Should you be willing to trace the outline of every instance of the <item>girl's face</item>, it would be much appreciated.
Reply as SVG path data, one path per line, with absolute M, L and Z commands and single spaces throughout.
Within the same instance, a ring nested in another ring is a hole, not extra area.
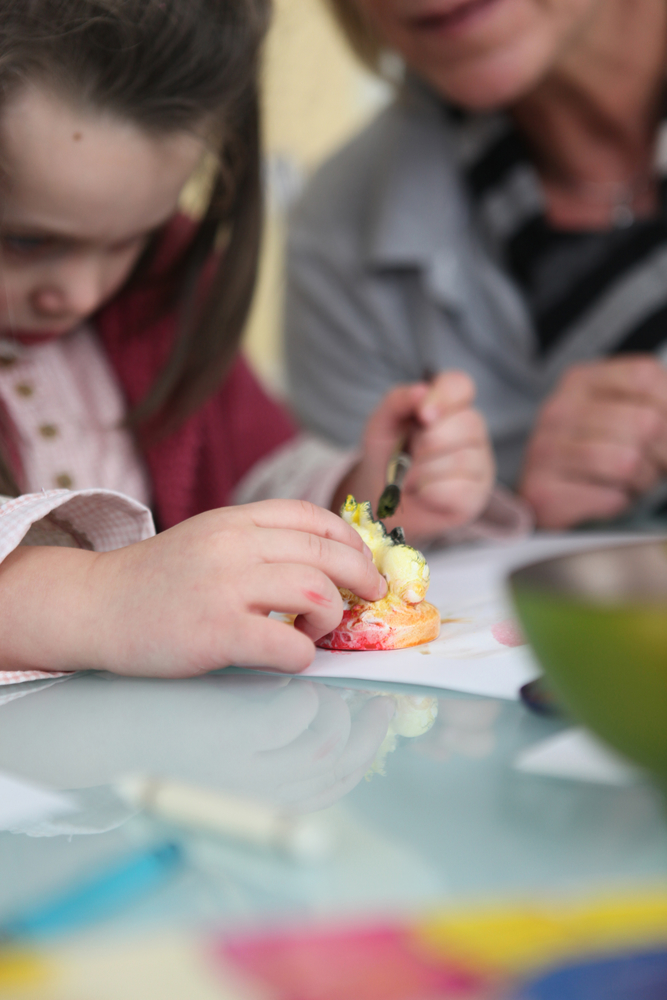
M 528 93 L 556 63 L 572 42 L 583 36 L 595 17 L 612 0 L 354 0 L 382 41 L 402 55 L 408 66 L 425 79 L 440 93 L 459 104 L 474 109 L 498 107 L 512 102 Z
M 152 234 L 174 214 L 181 190 L 203 154 L 205 143 L 188 132 L 154 136 L 123 120 L 79 109 L 46 89 L 28 86 L 6 107 L 0 128 L 4 180 L 0 189 L 0 334 L 61 334 L 72 330 L 104 304 L 126 281 Z

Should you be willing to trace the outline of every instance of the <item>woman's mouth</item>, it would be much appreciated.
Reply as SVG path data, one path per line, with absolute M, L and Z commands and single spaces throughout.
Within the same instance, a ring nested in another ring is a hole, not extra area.
M 454 34 L 471 26 L 473 22 L 486 13 L 488 9 L 498 4 L 501 0 L 463 0 L 444 12 L 438 12 L 426 13 L 410 18 L 409 23 L 412 29 L 425 33 Z

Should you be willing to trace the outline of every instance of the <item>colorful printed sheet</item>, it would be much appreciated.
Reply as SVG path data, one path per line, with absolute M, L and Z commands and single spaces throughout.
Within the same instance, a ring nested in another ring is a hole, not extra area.
M 654 1000 L 667 995 L 667 886 L 652 892 L 589 901 L 557 902 L 459 912 L 448 910 L 420 918 L 332 927 L 296 926 L 258 933 L 226 934 L 217 940 L 174 934 L 159 938 L 115 938 L 107 944 L 88 938 L 37 951 L 4 948 L 0 954 L 0 998 L 31 1000 L 84 1000 L 122 997 L 126 1000 L 294 1000 L 522 1000 L 609 1000 L 609 982 L 615 982 L 614 997 L 620 1000 Z

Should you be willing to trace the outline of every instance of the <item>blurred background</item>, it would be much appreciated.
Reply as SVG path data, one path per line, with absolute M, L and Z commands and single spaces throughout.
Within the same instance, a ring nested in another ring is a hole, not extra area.
M 284 387 L 280 335 L 286 214 L 308 177 L 327 156 L 373 117 L 389 98 L 389 87 L 362 68 L 349 52 L 323 0 L 275 0 L 274 20 L 266 48 L 263 81 L 264 136 L 267 161 L 267 217 L 258 290 L 246 335 L 245 350 L 258 374 L 270 390 L 281 395 Z

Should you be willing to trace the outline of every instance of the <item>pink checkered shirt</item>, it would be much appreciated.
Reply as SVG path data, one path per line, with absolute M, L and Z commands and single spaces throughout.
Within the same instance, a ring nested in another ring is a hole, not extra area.
M 123 428 L 124 402 L 115 377 L 91 329 L 83 327 L 69 335 L 47 343 L 26 346 L 0 341 L 0 397 L 16 429 L 26 481 L 30 492 L 16 499 L 0 498 L 0 562 L 19 545 L 58 545 L 108 551 L 137 542 L 154 535 L 153 518 L 146 505 L 150 497 L 148 479 L 129 432 Z M 0 671 L 0 686 L 63 675 L 36 671 Z

